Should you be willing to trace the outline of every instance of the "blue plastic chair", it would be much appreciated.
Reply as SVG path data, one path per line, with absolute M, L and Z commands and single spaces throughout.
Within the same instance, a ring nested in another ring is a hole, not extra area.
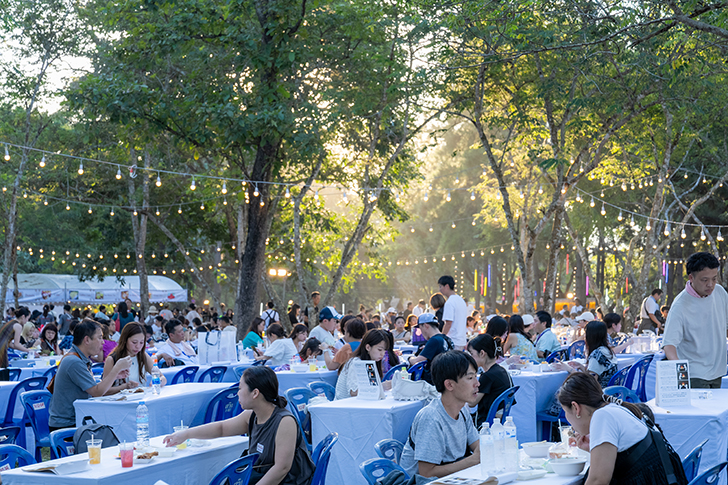
M 296 387 L 286 391 L 285 396 L 288 401 L 288 405 L 291 411 L 295 416 L 305 440 L 310 454 L 312 450 L 311 439 L 311 420 L 309 414 L 304 412 L 305 406 L 311 398 L 316 397 L 316 394 L 308 388 L 300 387 Z
M 9 373 L 9 381 L 19 381 L 20 379 L 21 373 L 21 369 L 19 368 L 7 368 L 7 369 Z
M 241 378 L 243 373 L 247 367 L 239 366 L 238 367 L 234 367 L 233 370 L 237 378 L 237 381 L 240 381 Z
M 710 440 L 706 439 L 691 451 L 688 455 L 682 462 L 683 467 L 687 480 L 690 481 L 696 477 L 698 472 L 704 445 Z
M 50 368 L 43 373 L 43 376 L 47 378 L 48 382 L 56 375 L 58 368 L 58 366 L 51 366 Z
M 312 480 L 311 485 L 325 485 L 326 474 L 331 453 L 333 446 L 338 440 L 338 433 L 332 432 L 316 446 L 312 457 L 316 468 Z
M 511 407 L 513 406 L 515 393 L 519 390 L 520 386 L 515 386 L 505 391 L 493 401 L 489 410 L 486 420 L 492 426 L 498 410 L 501 405 L 503 406 L 503 412 L 500 420 L 502 424 L 506 418 L 510 413 Z
M 91 370 L 94 376 L 101 376 L 103 375 L 104 363 L 95 363 L 93 364 L 92 365 Z
M 383 439 L 375 444 L 375 452 L 382 458 L 388 459 L 398 464 L 402 455 L 404 444 L 395 439 Z
M 7 466 L 11 469 L 28 465 L 34 464 L 37 462 L 30 453 L 18 445 L 10 444 L 0 445 L 0 469 L 1 469 Z
M 335 394 L 336 392 L 334 387 L 326 382 L 322 381 L 314 381 L 307 384 L 308 388 L 317 395 L 325 395 L 328 400 L 331 401 L 335 400 Z
M 571 344 L 568 350 L 569 359 L 572 360 L 576 358 L 584 358 L 585 346 L 585 340 L 581 340 L 575 342 Z
M 46 377 L 30 377 L 19 382 L 11 392 L 9 397 L 5 416 L 3 421 L 0 425 L 1 428 L 12 426 L 18 426 L 21 430 L 16 443 L 22 447 L 26 446 L 25 428 L 29 423 L 27 415 L 24 411 L 22 418 L 14 418 L 16 402 L 22 407 L 22 403 L 19 403 L 18 397 L 20 393 L 31 391 L 45 389 L 46 381 Z
M 608 387 L 615 386 L 623 386 L 625 382 L 631 366 L 627 366 L 616 373 L 611 377 L 608 383 Z
M 259 456 L 256 452 L 237 459 L 225 466 L 226 467 L 214 476 L 209 485 L 224 485 L 222 484 L 248 485 L 253 470 L 253 466 Z
M 722 471 L 728 464 L 728 462 L 723 462 L 711 468 L 702 474 L 690 481 L 688 485 L 713 485 L 718 482 L 719 476 Z
M 75 450 L 73 440 L 74 435 L 76 431 L 76 428 L 66 428 L 50 432 L 51 452 L 51 459 L 56 459 L 68 456 L 75 455 Z
M 421 380 L 425 365 L 427 364 L 427 361 L 425 360 L 411 366 L 408 370 L 411 376 L 411 380 L 416 381 Z
M 564 412 L 562 408 L 558 416 L 555 416 L 544 411 L 538 412 L 536 414 L 537 422 L 541 423 L 541 439 L 547 441 L 551 441 L 552 431 L 553 427 L 553 423 L 560 421 L 564 424 L 568 425 L 569 424 Z M 560 441 L 560 436 L 557 440 Z
M 557 351 L 551 352 L 546 359 L 546 363 L 552 363 L 556 361 L 563 361 L 568 359 L 569 349 L 562 349 Z
M 197 382 L 205 382 L 205 379 L 209 377 L 210 382 L 214 383 L 218 383 L 223 381 L 224 376 L 228 368 L 224 366 L 215 366 L 210 368 L 205 371 L 198 377 Z
M 606 395 L 614 396 L 626 402 L 633 403 L 637 403 L 641 402 L 637 394 L 633 391 L 623 386 L 610 386 L 603 389 L 603 393 Z
M 398 370 L 402 370 L 407 368 L 407 364 L 406 363 L 402 363 L 395 366 L 389 369 L 385 374 L 382 380 L 382 382 L 384 382 L 392 379 L 394 375 L 394 373 Z
M 42 461 L 41 452 L 41 448 L 47 447 L 51 448 L 49 424 L 49 407 L 52 395 L 48 390 L 37 390 L 22 393 L 20 397 L 26 413 L 29 419 L 35 435 L 36 448 L 35 455 L 36 461 Z
M 359 469 L 369 485 L 376 485 L 377 480 L 386 476 L 393 471 L 398 470 L 404 473 L 407 480 L 410 478 L 404 469 L 399 465 L 391 460 L 383 458 L 374 458 L 365 461 L 359 465 Z
M 204 418 L 204 423 L 216 422 L 231 418 L 237 414 L 236 409 L 239 402 L 238 397 L 238 393 L 239 387 L 235 386 L 218 392 L 210 401 L 207 407 Z
M 252 366 L 256 366 L 265 365 L 267 361 L 268 360 L 256 360 L 252 365 Z
M 647 355 L 636 362 L 631 366 L 625 381 L 624 386 L 634 391 L 643 403 L 647 401 L 646 395 L 645 382 L 646 375 L 654 355 Z
M 170 384 L 171 385 L 177 384 L 181 382 L 184 383 L 193 383 L 196 374 L 199 369 L 199 366 L 187 366 L 176 373 L 172 380 Z
M 20 432 L 20 428 L 16 426 L 9 426 L 11 427 L 1 428 L 0 431 L 0 444 L 15 444 L 17 439 Z

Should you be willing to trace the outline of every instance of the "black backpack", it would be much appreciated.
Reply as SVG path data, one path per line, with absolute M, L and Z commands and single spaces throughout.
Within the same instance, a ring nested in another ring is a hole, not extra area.
M 76 454 L 87 452 L 86 440 L 90 440 L 93 433 L 94 439 L 102 439 L 102 448 L 112 447 L 118 445 L 120 441 L 114 432 L 112 426 L 97 423 L 91 416 L 85 416 L 82 421 L 82 425 L 76 431 L 73 437 L 74 450 Z

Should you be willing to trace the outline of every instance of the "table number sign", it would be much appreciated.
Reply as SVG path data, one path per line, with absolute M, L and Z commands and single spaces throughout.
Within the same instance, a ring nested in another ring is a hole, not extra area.
M 355 363 L 355 374 L 358 385 L 358 392 L 357 397 L 369 400 L 378 400 L 384 398 L 384 393 L 380 377 L 376 365 L 375 361 L 359 361 Z
M 686 406 L 690 405 L 691 396 L 690 392 L 689 369 L 687 360 L 664 360 L 657 362 L 656 399 L 656 404 L 661 407 L 680 406 Z

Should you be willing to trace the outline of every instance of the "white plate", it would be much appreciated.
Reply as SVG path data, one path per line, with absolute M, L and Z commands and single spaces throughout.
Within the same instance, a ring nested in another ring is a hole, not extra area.
M 155 457 L 153 457 L 146 459 L 142 459 L 135 456 L 134 461 L 135 464 L 147 464 L 153 461 Z
M 177 450 L 176 447 L 156 447 L 152 448 L 152 450 L 157 452 L 159 457 L 162 458 L 168 458 L 174 456 Z
M 548 472 L 544 469 L 536 469 L 534 470 L 526 470 L 518 472 L 518 480 L 523 481 L 537 479 L 544 477 Z

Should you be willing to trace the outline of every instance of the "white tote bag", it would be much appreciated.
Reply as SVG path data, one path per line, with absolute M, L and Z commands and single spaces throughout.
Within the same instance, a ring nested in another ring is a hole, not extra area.
M 236 334 L 232 332 L 212 331 L 198 334 L 198 356 L 200 364 L 204 365 L 218 363 L 238 362 L 237 350 L 235 340 Z

